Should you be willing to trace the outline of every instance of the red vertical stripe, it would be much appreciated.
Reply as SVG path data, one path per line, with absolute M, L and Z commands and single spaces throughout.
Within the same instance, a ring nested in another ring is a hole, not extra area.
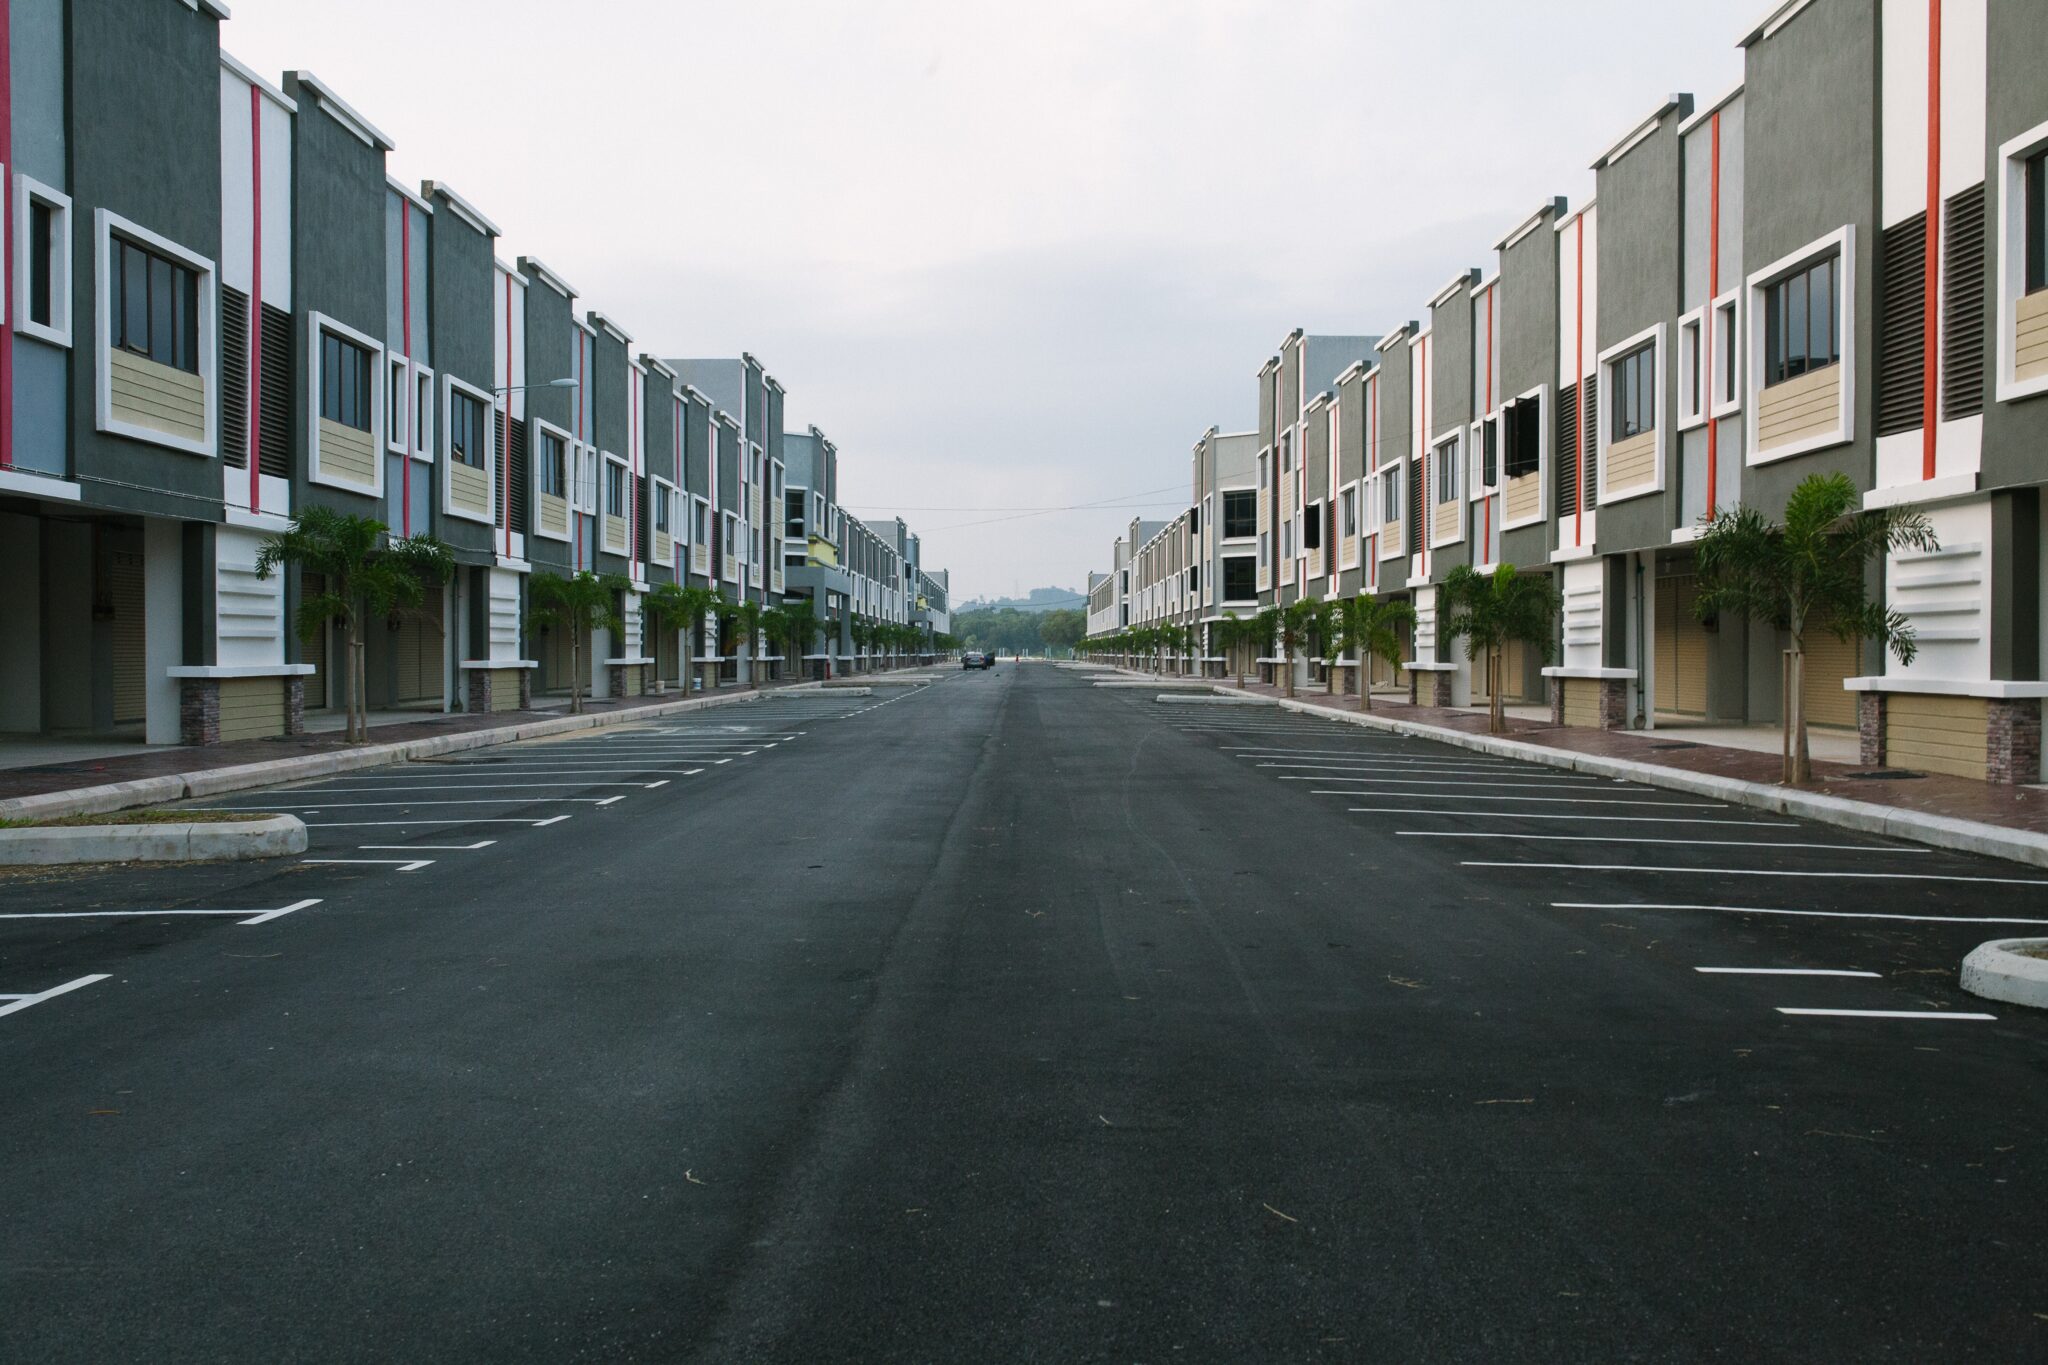
M 511 510 L 509 504 L 510 462 L 510 435 L 512 419 L 512 372 L 513 362 L 512 339 L 512 280 L 509 271 L 505 276 L 505 357 L 504 378 L 506 387 L 504 432 L 501 442 L 501 494 L 505 515 L 504 554 L 509 558 L 511 554 Z
M 1494 335 L 1494 288 L 1489 288 L 1486 295 L 1487 309 L 1486 392 L 1485 412 L 1491 413 L 1493 405 Z M 1481 550 L 1482 562 L 1491 562 L 1491 522 L 1492 496 L 1483 492 L 1484 529 Z M 1483 467 L 1483 450 L 1481 461 Z
M 410 475 L 412 460 L 411 444 L 416 423 L 414 408 L 416 385 L 411 366 L 410 245 L 411 204 L 401 196 L 399 206 L 401 214 L 401 270 L 402 344 L 406 360 L 403 380 L 406 390 L 404 409 L 406 428 L 401 434 L 402 506 L 401 514 L 402 534 L 408 537 L 412 534 L 410 518 Z
M 1574 379 L 1577 396 L 1574 439 L 1575 453 L 1575 546 L 1583 544 L 1584 476 L 1584 432 L 1586 423 L 1583 354 L 1584 308 L 1584 290 L 1583 286 L 1584 256 L 1583 232 L 1584 216 L 1583 210 L 1575 224 L 1576 260 L 1575 288 L 1576 300 Z
M 638 559 L 638 524 L 637 507 L 639 476 L 639 433 L 641 410 L 641 391 L 637 374 L 628 362 L 628 374 L 630 401 L 629 468 L 631 479 L 629 487 L 629 573 Z
M 263 295 L 262 263 L 263 259 L 263 202 L 261 112 L 262 92 L 252 83 L 250 92 L 252 156 L 252 229 L 251 300 L 248 324 L 248 447 L 249 505 L 252 512 L 260 511 L 260 443 L 262 356 L 261 342 Z
M 1923 449 L 1922 478 L 1931 481 L 1936 473 L 1938 410 L 1937 368 L 1938 362 L 1940 220 L 1942 207 L 1940 191 L 1942 0 L 1928 0 L 1928 84 L 1925 276 L 1923 354 Z M 1851 288 L 1853 283 L 1844 279 L 1837 288 Z
M 17 302 L 14 292 L 14 272 L 10 267 L 13 244 L 13 189 L 11 57 L 11 4 L 0 0 L 0 154 L 9 173 L 0 177 L 0 269 L 5 271 L 2 285 L 7 328 L 0 332 L 0 470 L 13 467 L 13 327 Z
M 1714 361 L 1716 353 L 1715 327 L 1717 310 L 1715 301 L 1719 293 L 1721 157 L 1721 114 L 1717 111 L 1711 118 L 1711 151 L 1708 273 L 1708 295 L 1702 329 L 1702 403 L 1706 420 L 1707 471 L 1706 478 L 1706 512 L 1711 519 L 1717 507 L 1717 445 L 1718 423 L 1714 416 Z

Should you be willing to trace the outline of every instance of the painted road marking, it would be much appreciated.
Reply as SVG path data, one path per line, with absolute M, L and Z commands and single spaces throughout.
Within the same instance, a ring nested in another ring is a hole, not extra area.
M 335 859 L 301 859 L 302 865 L 375 865 L 392 866 L 395 871 L 402 873 L 415 872 L 425 867 L 433 865 L 435 860 L 379 860 L 339 858 Z
M 1695 966 L 1695 972 L 1705 974 L 1822 977 L 1881 978 L 1881 973 L 1865 970 L 1743 967 L 1718 967 Z
M 1933 1019 L 1967 1021 L 1995 1021 L 1997 1016 L 1987 1013 L 1934 1011 L 1869 1010 L 1787 1007 L 1777 1007 L 1777 1012 L 1788 1015 L 1891 1019 Z
M 1486 796 L 1460 793 L 1446 795 L 1412 792 L 1384 792 L 1350 789 L 1346 790 L 1315 790 L 1310 794 L 1355 797 L 1378 796 L 1420 800 L 1454 801 L 1521 801 L 1551 804 L 1657 806 L 1670 809 L 1727 809 L 1725 803 L 1711 802 L 1671 802 L 1653 799 L 1570 797 L 1543 797 L 1520 795 Z M 1329 780 L 1325 779 L 1296 779 L 1301 780 Z
M 431 819 L 415 820 L 348 822 L 304 822 L 307 829 L 324 828 L 409 827 L 437 825 L 470 825 L 488 823 L 508 823 L 524 825 L 536 828 L 555 824 L 571 818 L 568 814 L 542 819 L 499 817 L 440 820 Z
M 1706 847 L 1738 847 L 1924 854 L 1931 849 L 1877 845 L 1812 843 L 1759 840 L 1711 840 L 1597 835 L 1587 836 L 1526 834 L 1488 831 L 1436 831 L 1400 830 L 1397 835 L 1412 837 L 1489 839 L 1508 839 L 1547 842 L 1587 842 L 1660 845 L 1667 844 Z
M 0 915 L 0 919 L 48 919 L 186 916 L 251 916 L 238 921 L 245 925 L 260 924 L 321 903 L 320 898 L 310 898 L 277 909 L 256 911 L 245 909 L 159 909 L 59 912 L 13 912 Z
M 1475 867 L 1510 867 L 1534 869 L 1667 873 L 1714 876 L 1737 875 L 1752 876 L 1931 881 L 1985 884 L 2048 886 L 2048 880 L 1973 876 L 1956 874 L 1922 874 L 1882 872 L 1828 871 L 1640 866 L 1627 864 L 1590 864 L 1468 861 L 1461 865 Z
M 1700 904 L 1664 903 L 1595 903 L 1551 902 L 1551 908 L 1614 911 L 1678 911 L 1683 910 L 1794 917 L 1811 917 L 1961 924 L 2012 924 L 2033 925 L 2048 924 L 2048 919 L 2016 917 L 1983 917 L 1903 914 L 1897 913 L 1805 910 Z
M 625 798 L 546 797 L 521 796 L 499 799 L 446 799 L 379 801 L 331 802 L 317 800 L 288 802 L 265 801 L 259 797 L 246 798 L 262 802 L 261 809 L 290 810 L 303 810 L 313 813 L 330 808 L 437 806 L 463 804 L 509 804 L 582 803 L 606 805 Z
M 370 845 L 358 846 L 359 850 L 366 851 L 474 851 L 493 846 L 497 841 L 487 839 L 464 845 L 450 846 L 398 845 Z
M 9 1002 L 0 1005 L 0 1016 L 16 1013 L 64 994 L 110 978 L 110 974 L 89 974 L 39 993 L 0 995 L 0 1001 Z
M 1348 808 L 1351 812 L 1393 814 L 1421 818 L 1561 820 L 1610 822 L 1768 827 L 1794 827 L 1798 822 L 1790 820 L 1763 820 L 1595 815 L 1501 811 L 1420 810 L 1402 807 L 1398 808 Z M 1366 793 L 1327 792 L 1310 794 L 1362 795 Z
M 1340 774 L 1323 773 L 1280 778 L 1279 780 L 1307 781 L 1353 781 L 1412 787 L 1506 789 L 1510 788 L 1555 789 L 1570 785 L 1560 780 L 1458 780 L 1439 778 L 1397 778 L 1382 774 L 1349 778 Z M 1572 786 L 1571 790 L 1587 790 L 1585 786 Z M 1591 779 L 1575 779 L 1580 782 L 1595 781 Z
M 654 784 L 639 782 L 590 780 L 577 782 L 517 783 L 486 782 L 459 784 L 420 784 L 401 788 L 365 787 L 331 787 L 308 786 L 293 788 L 295 792 L 317 795 L 338 794 L 391 794 L 396 791 L 476 790 L 486 786 L 509 790 L 550 789 L 567 788 L 583 789 L 607 786 L 623 786 L 644 788 Z

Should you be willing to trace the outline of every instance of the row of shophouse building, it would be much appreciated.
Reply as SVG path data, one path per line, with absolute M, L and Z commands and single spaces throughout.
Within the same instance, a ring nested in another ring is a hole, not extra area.
M 308 714 L 343 706 L 339 643 L 293 629 L 297 603 L 319 583 L 254 572 L 260 544 L 313 505 L 381 519 L 395 536 L 430 532 L 452 548 L 458 569 L 443 590 L 368 632 L 367 703 L 378 708 L 509 710 L 570 687 L 570 641 L 527 622 L 530 576 L 588 570 L 623 577 L 620 632 L 596 631 L 581 656 L 595 695 L 633 695 L 680 674 L 681 630 L 642 618 L 641 597 L 660 583 L 694 584 L 764 605 L 809 600 L 819 628 L 805 655 L 787 659 L 765 642 L 693 641 L 709 672 L 747 681 L 866 668 L 857 619 L 947 628 L 946 573 L 924 566 L 918 539 L 900 519 L 856 519 L 839 504 L 838 449 L 821 431 L 784 432 L 784 388 L 757 358 L 669 359 L 639 345 L 623 317 L 589 308 L 565 276 L 533 256 L 500 257 L 497 224 L 444 180 L 404 185 L 386 173 L 391 138 L 310 71 L 268 81 L 221 49 L 226 7 L 208 0 L 0 0 L 0 158 L 4 158 L 4 334 L 0 344 L 0 732 L 130 734 L 156 743 L 296 733 Z
M 1774 518 L 1807 475 L 1846 473 L 1869 507 L 1906 504 L 1926 513 L 1941 548 L 1889 556 L 1875 571 L 1884 602 L 1911 622 L 1918 648 L 1910 665 L 1818 630 L 1807 634 L 1807 716 L 1858 737 L 1863 762 L 2009 781 L 2038 782 L 2048 600 L 2042 486 L 2048 479 L 2048 5 L 2016 0 L 1786 0 L 1741 38 L 1743 83 L 1710 100 L 1664 97 L 1593 162 L 1594 198 L 1542 202 L 1431 296 L 1362 335 L 1289 335 L 1257 371 L 1258 430 L 1204 433 L 1193 447 L 1191 505 L 1172 521 L 1133 522 L 1090 587 L 1090 634 L 1148 622 L 1195 626 L 1197 649 L 1174 666 L 1217 674 L 1240 664 L 1207 647 L 1209 625 L 1303 597 L 1400 596 L 1416 609 L 1399 670 L 1371 664 L 1367 684 L 1442 706 L 1482 703 L 1491 687 L 1568 725 L 1627 727 L 1776 724 L 1784 711 L 1783 634 L 1769 622 L 1696 617 L 1694 544 L 1711 512 L 1744 503 Z M 1534 649 L 1511 653 L 1498 680 L 1436 636 L 1438 587 L 1456 564 L 1552 575 L 1563 605 L 1548 666 Z

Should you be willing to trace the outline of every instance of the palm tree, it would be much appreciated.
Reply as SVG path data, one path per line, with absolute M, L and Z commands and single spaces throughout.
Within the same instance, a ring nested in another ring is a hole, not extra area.
M 682 684 L 687 695 L 692 689 L 696 637 L 719 600 L 719 594 L 711 588 L 692 585 L 680 588 L 676 598 L 683 630 L 681 653 Z
M 1245 685 L 1242 658 L 1238 651 L 1241 645 L 1250 639 L 1252 623 L 1227 610 L 1210 628 L 1210 646 L 1223 654 L 1236 674 L 1236 685 L 1240 690 Z
M 1280 609 L 1279 623 L 1285 679 L 1285 695 L 1290 698 L 1295 697 L 1296 685 L 1293 663 L 1297 651 L 1304 643 L 1315 618 L 1317 604 L 1309 599 L 1299 598 Z
M 585 570 L 566 577 L 550 572 L 539 572 L 529 578 L 529 624 L 568 630 L 571 650 L 571 711 L 578 714 L 584 711 L 582 641 L 586 633 L 600 627 L 613 632 L 622 632 L 623 624 L 618 605 L 620 595 L 631 585 L 619 574 L 598 574 Z
M 1399 630 L 1404 625 L 1412 630 L 1417 616 L 1411 603 L 1403 600 L 1378 598 L 1368 591 L 1341 603 L 1338 632 L 1345 648 L 1356 651 L 1358 660 L 1361 711 L 1370 711 L 1370 663 L 1378 657 L 1398 669 L 1401 653 Z
M 1694 610 L 1703 620 L 1723 612 L 1774 623 L 1787 634 L 1782 780 L 1793 785 L 1811 780 L 1811 769 L 1803 694 L 1804 639 L 1817 624 L 1845 642 L 1879 640 L 1904 665 L 1918 652 L 1913 630 L 1903 614 L 1868 599 L 1866 575 L 1872 558 L 1905 550 L 1930 552 L 1939 548 L 1938 538 L 1923 513 L 1902 507 L 1859 510 L 1860 497 L 1846 474 L 1807 476 L 1788 496 L 1782 525 L 1775 525 L 1755 508 L 1739 505 L 1712 516 L 1695 545 L 1699 587 Z
M 310 505 L 284 531 L 265 538 L 255 563 L 257 577 L 267 579 L 283 563 L 323 577 L 324 590 L 301 601 L 296 622 L 302 639 L 310 639 L 330 620 L 344 624 L 347 686 L 346 743 L 367 741 L 366 667 L 362 623 L 366 613 L 377 618 L 418 607 L 429 584 L 443 584 L 453 570 L 453 555 L 444 543 L 427 533 L 391 540 L 387 525 L 374 519 Z
M 731 615 L 739 627 L 748 666 L 747 672 L 749 685 L 757 686 L 759 681 L 755 674 L 757 643 L 763 608 L 760 602 L 748 598 L 736 604 Z
M 1536 646 L 1546 664 L 1551 660 L 1553 634 L 1561 603 L 1557 590 L 1549 575 L 1520 575 L 1513 564 L 1502 563 L 1490 574 L 1481 575 L 1468 565 L 1454 566 L 1443 584 L 1444 614 L 1438 623 L 1439 639 L 1447 643 L 1462 637 L 1467 641 L 1467 658 L 1477 663 L 1483 656 L 1489 679 L 1489 732 L 1497 734 L 1505 730 L 1502 662 L 1507 644 L 1517 641 Z
M 1246 643 L 1256 651 L 1255 659 L 1270 655 L 1275 648 L 1281 622 L 1281 609 L 1276 606 L 1270 606 L 1260 610 L 1249 619 Z
M 1342 610 L 1338 602 L 1331 600 L 1317 600 L 1308 616 L 1308 634 L 1326 668 L 1326 695 L 1335 697 L 1337 663 L 1345 648 L 1341 627 Z
M 690 610 L 686 594 L 689 590 L 673 582 L 655 584 L 642 600 L 642 618 L 652 623 L 656 630 L 682 631 L 686 629 Z M 656 664 L 655 686 L 658 691 L 665 685 L 660 673 L 661 650 L 658 640 L 652 651 Z M 687 651 L 684 652 L 682 666 L 685 692 L 688 688 Z

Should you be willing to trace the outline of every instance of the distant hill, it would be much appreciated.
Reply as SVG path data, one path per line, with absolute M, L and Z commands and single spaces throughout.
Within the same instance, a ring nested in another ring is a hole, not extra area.
M 1085 604 L 1085 594 L 1075 589 L 1051 587 L 1033 588 L 1024 598 L 1005 597 L 996 599 L 965 601 L 953 607 L 956 613 L 969 611 L 1011 609 L 1027 612 L 1040 612 L 1057 609 L 1081 606 Z

